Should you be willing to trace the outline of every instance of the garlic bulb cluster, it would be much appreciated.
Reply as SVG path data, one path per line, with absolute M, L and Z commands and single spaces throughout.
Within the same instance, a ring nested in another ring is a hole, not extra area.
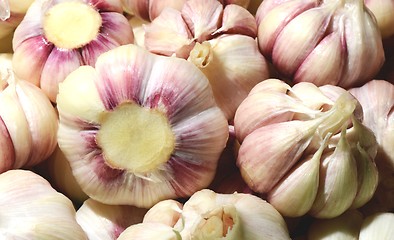
M 214 177 L 219 157 L 225 146 L 229 133 L 227 120 L 216 104 L 207 79 L 194 65 L 183 59 L 155 55 L 140 47 L 131 44 L 119 47 L 102 54 L 98 59 L 94 68 L 90 66 L 82 66 L 70 74 L 60 85 L 57 103 L 60 119 L 58 138 L 58 145 L 69 161 L 73 174 L 84 192 L 91 198 L 106 204 L 121 204 L 147 208 L 162 200 L 170 198 L 187 197 L 199 190 L 208 186 Z
M 178 10 L 181 10 L 183 6 L 188 0 L 121 0 L 123 6 L 125 11 L 130 14 L 146 21 L 152 21 L 161 14 L 162 11 L 166 8 L 170 8 Z M 250 0 L 219 0 L 217 1 L 224 5 L 235 4 L 247 8 L 249 4 Z
M 338 216 L 348 209 L 360 207 L 370 200 L 376 188 L 378 180 L 378 173 L 374 160 L 377 150 L 377 143 L 374 133 L 362 123 L 362 108 L 358 101 L 347 91 L 339 87 L 328 85 L 320 87 L 308 82 L 299 83 L 291 87 L 284 82 L 276 79 L 268 79 L 257 85 L 250 93 L 237 110 L 234 121 L 235 133 L 241 144 L 237 160 L 243 178 L 252 190 L 261 194 L 283 215 L 293 217 L 301 216 L 307 213 L 317 218 L 330 218 Z
M 335 85 L 345 88 L 357 87 L 372 79 L 382 66 L 385 58 L 383 48 L 381 35 L 374 16 L 369 9 L 365 7 L 363 0 L 328 0 L 324 1 L 316 0 L 264 0 L 260 6 L 256 15 L 258 26 L 258 43 L 261 51 L 266 58 L 270 59 L 277 70 L 285 77 L 295 82 L 311 82 L 319 86 L 327 84 Z
M 248 194 L 237 193 L 229 194 L 218 194 L 210 190 L 204 189 L 195 193 L 182 205 L 173 201 L 160 202 L 149 210 L 142 223 L 131 226 L 120 235 L 119 239 L 160 239 L 171 239 L 175 240 L 179 239 L 190 240 L 219 239 L 236 240 L 241 239 L 245 240 L 266 239 L 290 239 L 286 224 L 281 215 L 270 204 L 258 197 Z M 165 213 L 174 217 L 171 222 L 165 219 L 162 221 L 152 221 L 152 216 L 158 216 L 158 213 Z M 155 215 L 148 214 L 155 211 Z
M 50 183 L 40 176 L 30 171 L 24 170 L 10 170 L 0 174 L 0 211 L 1 215 L 0 228 L 0 239 L 34 239 L 51 240 L 55 239 L 62 240 L 87 240 L 86 235 L 76 220 L 76 212 L 72 203 L 68 198 L 54 190 L 51 186 Z
M 350 210 L 337 217 L 332 219 L 318 219 L 314 220 L 308 230 L 307 237 L 306 239 L 311 240 L 319 239 L 326 240 L 335 240 L 339 239 L 346 240 L 358 240 L 385 239 L 389 240 L 394 238 L 394 213 L 390 212 L 380 212 L 366 217 L 356 210 Z
M 132 43 L 134 39 L 132 30 L 127 19 L 123 14 L 120 2 L 108 0 L 69 0 L 65 1 L 57 0 L 36 0 L 29 8 L 23 21 L 18 26 L 13 37 L 13 48 L 14 52 L 13 63 L 14 70 L 16 75 L 33 83 L 41 88 L 47 95 L 51 101 L 55 102 L 58 91 L 58 84 L 63 81 L 68 74 L 82 65 L 94 65 L 98 56 L 102 53 L 121 45 Z
M 145 28 L 145 48 L 154 53 L 169 56 L 175 56 L 186 59 L 195 64 L 208 78 L 217 103 L 229 120 L 233 118 L 236 109 L 240 103 L 247 95 L 251 88 L 269 76 L 269 70 L 266 60 L 259 51 L 255 38 L 257 34 L 257 26 L 253 15 L 244 8 L 238 5 L 232 4 L 224 6 L 217 0 L 188 0 L 180 11 L 172 8 L 167 8 Z
M 90 240 L 100 239 L 111 240 L 116 240 L 123 231 L 128 227 L 135 224 L 141 223 L 145 214 L 148 210 L 131 206 L 121 205 L 109 205 L 103 204 L 92 199 L 87 199 L 77 211 L 76 214 L 76 220 L 82 228 Z
M 363 109 L 363 124 L 372 130 L 376 137 L 378 145 L 379 146 L 375 160 L 379 171 L 380 181 L 379 185 L 373 200 L 368 204 L 371 211 L 394 211 L 394 124 L 394 84 L 383 80 L 372 80 L 360 87 L 351 89 L 349 90 L 359 101 Z
M 29 82 L 19 79 L 15 77 L 12 68 L 12 54 L 0 54 L 0 144 L 2 153 L 0 156 L 0 173 L 4 172 L 8 170 L 34 166 L 41 162 L 50 156 L 55 149 L 57 141 L 58 119 L 55 109 L 44 93 L 37 87 Z

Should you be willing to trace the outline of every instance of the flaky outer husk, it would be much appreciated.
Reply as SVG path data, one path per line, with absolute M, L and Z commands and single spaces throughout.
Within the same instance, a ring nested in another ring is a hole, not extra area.
M 2 220 L 0 223 L 0 237 L 3 239 L 41 239 L 45 240 L 56 239 L 67 239 L 86 240 L 87 238 L 84 232 L 75 219 L 76 212 L 72 203 L 67 197 L 57 192 L 51 187 L 50 183 L 40 176 L 28 170 L 10 170 L 0 175 L 0 209 Z

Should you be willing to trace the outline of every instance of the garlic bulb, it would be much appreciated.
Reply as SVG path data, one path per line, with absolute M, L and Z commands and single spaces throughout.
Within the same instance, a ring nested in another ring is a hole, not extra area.
M 370 200 L 376 189 L 378 178 L 378 173 L 374 160 L 377 150 L 377 143 L 374 133 L 360 122 L 362 117 L 362 108 L 358 101 L 347 91 L 339 87 L 328 85 L 318 87 L 311 83 L 304 82 L 297 84 L 292 87 L 277 79 L 268 79 L 256 85 L 237 110 L 234 120 L 235 134 L 241 144 L 238 155 L 237 164 L 245 181 L 252 190 L 263 195 L 284 216 L 296 217 L 308 214 L 320 218 L 334 218 L 350 208 L 359 208 Z
M 125 11 L 130 14 L 142 19 L 146 21 L 152 21 L 161 14 L 162 11 L 166 8 L 170 8 L 178 10 L 181 10 L 183 6 L 188 0 L 121 0 L 123 6 Z M 216 0 L 224 5 L 235 4 L 247 8 L 249 4 L 250 0 Z
M 339 239 L 344 240 L 358 240 L 359 233 L 364 219 L 363 215 L 359 211 L 355 210 L 349 210 L 337 217 L 330 219 L 319 219 L 313 220 L 312 224 L 309 227 L 307 233 L 307 239 L 310 240 L 320 239 L 321 240 L 335 240 Z
M 210 190 L 205 189 L 194 193 L 184 205 L 181 214 L 181 218 L 173 228 L 180 233 L 181 239 L 191 239 L 195 240 L 212 239 L 241 239 L 245 240 L 264 239 L 290 239 L 286 224 L 284 220 L 277 210 L 265 201 L 258 197 L 250 194 L 235 193 L 231 194 L 218 194 Z
M 207 79 L 193 64 L 182 59 L 155 55 L 138 46 L 130 44 L 119 47 L 101 55 L 98 59 L 94 68 L 90 66 L 83 66 L 72 72 L 61 85 L 57 101 L 57 106 L 60 116 L 60 123 L 58 135 L 59 146 L 69 161 L 74 175 L 84 192 L 92 198 L 103 203 L 130 205 L 147 208 L 164 199 L 183 197 L 188 197 L 196 191 L 208 186 L 214 177 L 219 157 L 225 146 L 229 133 L 227 121 L 215 102 Z
M 224 6 L 216 0 L 188 0 L 184 5 L 181 11 L 169 8 L 163 10 L 161 14 L 145 27 L 145 46 L 150 52 L 168 56 L 175 56 L 186 59 L 196 65 L 206 75 L 210 82 L 217 103 L 230 121 L 233 117 L 236 109 L 254 85 L 269 77 L 269 71 L 267 62 L 258 49 L 256 40 L 257 28 L 254 17 L 243 7 L 233 4 Z
M 359 86 L 370 80 L 376 75 L 383 64 L 385 58 L 383 48 L 381 35 L 374 16 L 369 9 L 365 7 L 363 0 L 330 0 L 326 1 L 312 0 L 284 0 L 280 1 L 274 0 L 264 0 L 260 6 L 256 16 L 258 24 L 258 42 L 260 50 L 266 58 L 271 60 L 276 69 L 285 77 L 295 82 L 311 82 L 319 86 L 329 84 L 347 88 Z M 288 47 L 291 42 L 291 48 Z
M 55 0 L 36 0 L 29 8 L 25 17 L 15 31 L 13 42 L 14 57 L 13 62 L 14 70 L 16 75 L 33 83 L 41 88 L 47 94 L 51 101 L 55 101 L 58 90 L 58 83 L 63 81 L 68 74 L 82 65 L 94 65 L 98 56 L 102 53 L 115 47 L 133 42 L 133 32 L 125 16 L 122 15 L 122 8 L 120 2 L 108 0 L 69 0 L 65 1 Z
M 58 118 L 54 108 L 44 93 L 40 89 L 29 82 L 19 79 L 15 77 L 11 66 L 12 54 L 0 54 L 0 106 L 0 142 L 2 153 L 0 157 L 0 173 L 12 169 L 35 166 L 50 156 L 55 149 L 57 142 Z
M 358 100 L 362 106 L 364 115 L 363 116 L 363 124 L 370 128 L 374 132 L 379 147 L 375 161 L 379 170 L 380 180 L 377 192 L 373 199 L 369 204 L 370 211 L 390 211 L 394 210 L 394 150 L 393 146 L 394 140 L 394 86 L 393 84 L 383 80 L 373 80 L 360 87 L 351 89 L 349 90 Z
M 375 17 L 383 39 L 386 39 L 392 36 L 394 36 L 394 27 L 393 29 L 394 21 L 394 1 L 390 0 L 364 0 L 366 7 L 368 7 Z
M 51 187 L 50 183 L 40 176 L 30 171 L 24 170 L 10 170 L 0 174 L 0 210 L 1 214 L 0 231 L 0 238 L 5 239 L 37 239 L 48 240 L 52 239 L 67 240 L 71 239 L 80 240 L 88 239 L 82 229 L 78 224 L 75 217 L 76 212 L 71 201 L 63 195 L 57 192 Z
M 97 239 L 116 240 L 123 231 L 128 227 L 135 224 L 141 223 L 145 213 L 148 210 L 131 206 L 119 205 L 109 205 L 103 204 L 92 199 L 87 199 L 77 211 L 76 214 L 76 220 L 86 234 L 89 239 L 93 240 Z
M 359 236 L 359 240 L 380 239 L 393 239 L 394 237 L 394 213 L 390 212 L 382 212 L 366 217 L 363 222 Z

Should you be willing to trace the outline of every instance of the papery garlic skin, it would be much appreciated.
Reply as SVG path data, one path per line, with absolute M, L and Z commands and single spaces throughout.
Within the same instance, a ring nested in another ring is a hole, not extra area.
M 145 214 L 148 210 L 132 206 L 118 205 L 109 205 L 103 204 L 92 199 L 87 199 L 77 211 L 76 214 L 76 220 L 86 234 L 88 238 L 92 240 L 97 239 L 111 239 L 116 240 L 123 231 L 130 226 L 136 224 L 141 223 Z
M 196 65 L 209 79 L 217 103 L 230 121 L 233 117 L 236 109 L 249 92 L 253 86 L 269 77 L 268 65 L 263 55 L 259 52 L 256 40 L 257 32 L 257 26 L 253 15 L 244 8 L 236 4 L 223 5 L 217 0 L 188 0 L 181 10 L 167 8 L 145 28 L 145 46 L 150 52 L 168 56 L 175 56 L 186 59 Z
M 3 153 L 0 166 L 0 172 L 25 167 L 31 167 L 36 165 L 50 156 L 55 149 L 57 142 L 58 118 L 54 108 L 45 94 L 40 89 L 29 82 L 16 78 L 11 67 L 12 54 L 0 54 L 0 81 L 1 85 L 0 92 L 0 103 L 2 107 L 0 111 L 1 138 Z
M 60 125 L 58 135 L 59 146 L 69 161 L 74 175 L 84 192 L 93 199 L 108 204 L 134 205 L 138 207 L 148 208 L 161 200 L 189 196 L 196 191 L 208 186 L 214 177 L 218 160 L 227 140 L 229 132 L 226 118 L 216 104 L 207 79 L 194 65 L 182 59 L 155 55 L 135 45 L 124 45 L 101 55 L 96 64 L 96 68 L 83 66 L 71 73 L 61 85 L 57 100 L 60 117 Z
M 271 60 L 274 66 L 281 75 L 296 83 L 301 82 L 311 82 L 319 86 L 328 84 L 342 87 L 346 89 L 353 87 L 360 86 L 374 77 L 382 66 L 385 58 L 383 48 L 381 35 L 374 16 L 365 6 L 363 0 L 351 1 L 338 1 L 334 0 L 326 1 L 292 1 L 286 0 L 282 1 L 268 0 L 262 2 L 256 15 L 258 26 L 258 42 L 261 51 L 266 58 Z M 292 49 L 288 48 L 288 42 L 292 42 Z
M 307 233 L 307 239 L 312 240 L 316 239 L 327 240 L 334 240 L 338 239 L 349 240 L 358 240 L 359 233 L 364 219 L 363 215 L 359 211 L 355 210 L 349 210 L 339 216 L 335 218 L 329 219 L 315 219 L 309 227 Z
M 359 240 L 380 239 L 393 239 L 394 237 L 394 213 L 390 212 L 380 212 L 367 217 L 364 219 L 359 236 Z
M 70 239 L 83 240 L 87 239 L 85 234 L 75 219 L 76 212 L 72 203 L 67 197 L 57 192 L 51 187 L 50 183 L 40 176 L 30 171 L 24 170 L 10 170 L 0 175 L 0 209 L 2 221 L 0 223 L 0 237 L 3 239 L 41 239 L 45 240 L 56 239 Z
M 267 197 L 282 215 L 290 217 L 298 217 L 308 214 L 318 218 L 334 218 L 350 208 L 359 208 L 371 199 L 376 189 L 378 181 L 378 172 L 374 161 L 377 151 L 377 142 L 374 133 L 360 122 L 362 118 L 362 108 L 359 102 L 346 90 L 336 86 L 328 85 L 318 87 L 310 83 L 304 82 L 296 84 L 292 87 L 277 79 L 268 79 L 255 86 L 237 110 L 234 120 L 235 133 L 240 145 L 237 161 L 242 177 L 252 190 Z M 285 204 L 290 200 L 292 204 Z
M 235 193 L 231 194 L 219 194 L 207 189 L 196 191 L 184 205 L 182 212 L 182 216 L 174 228 L 179 231 L 182 239 L 242 239 L 246 240 L 259 239 L 290 239 L 285 222 L 282 217 L 270 204 L 258 197 L 250 194 Z
M 36 0 L 30 7 L 25 17 L 15 31 L 13 42 L 13 48 L 14 52 L 13 65 L 16 75 L 33 83 L 43 89 L 52 102 L 55 102 L 58 91 L 58 84 L 63 81 L 68 74 L 82 65 L 89 65 L 94 66 L 97 58 L 100 54 L 121 45 L 133 43 L 134 39 L 133 32 L 125 16 L 122 15 L 122 8 L 120 2 L 107 0 L 103 1 L 93 0 L 62 1 L 56 0 Z

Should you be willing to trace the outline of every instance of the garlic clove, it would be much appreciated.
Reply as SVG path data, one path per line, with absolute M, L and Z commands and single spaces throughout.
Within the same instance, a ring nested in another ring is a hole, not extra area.
M 251 89 L 258 83 L 269 77 L 269 72 L 267 63 L 263 56 L 259 53 L 255 40 L 247 36 L 238 34 L 234 35 L 223 35 L 209 41 L 203 42 L 200 46 L 197 42 L 190 54 L 188 60 L 194 63 L 205 75 L 209 79 L 211 88 L 212 88 L 216 102 L 225 114 L 228 119 L 232 119 L 238 106 L 246 97 Z M 247 68 L 242 71 L 241 68 Z
M 253 87 L 249 93 L 249 95 L 256 93 L 268 91 L 280 92 L 281 93 L 286 93 L 291 90 L 291 88 L 288 84 L 281 80 L 273 78 L 270 78 L 260 82 Z
M 283 3 L 268 11 L 264 14 L 263 8 L 271 3 L 277 1 L 265 1 L 265 3 L 260 5 L 260 13 L 256 15 L 258 26 L 258 44 L 260 49 L 264 56 L 268 58 L 272 57 L 273 52 L 272 48 L 274 47 L 275 41 L 278 37 L 281 31 L 292 18 L 311 8 L 315 6 L 315 2 L 314 4 L 313 1 L 283 1 Z
M 24 170 L 10 170 L 0 174 L 0 211 L 2 216 L 2 220 L 0 224 L 0 237 L 4 239 L 70 239 L 83 240 L 87 239 L 85 234 L 82 229 L 78 224 L 75 218 L 76 213 L 73 205 L 71 201 L 63 195 L 55 191 L 45 179 L 38 175 L 30 171 Z
M 229 132 L 227 121 L 215 102 L 207 79 L 195 66 L 185 60 L 155 55 L 135 45 L 124 45 L 99 56 L 95 67 L 82 67 L 70 74 L 60 86 L 60 92 L 58 96 L 58 108 L 60 116 L 60 125 L 58 135 L 59 146 L 69 160 L 73 173 L 84 192 L 92 198 L 106 204 L 123 204 L 141 207 L 150 207 L 161 200 L 189 196 L 194 192 L 209 185 L 214 176 L 220 154 L 225 146 Z M 87 96 L 86 102 L 79 105 L 75 99 L 75 93 L 82 94 L 80 100 Z M 80 79 L 91 93 L 79 90 Z M 80 105 L 89 111 L 76 110 Z M 112 75 L 113 70 L 119 74 Z
M 326 92 L 322 91 L 321 88 L 317 87 L 315 84 L 307 82 L 300 82 L 291 87 L 288 94 L 293 97 L 300 100 L 304 105 L 312 109 L 318 110 L 323 109 L 324 109 L 326 105 L 328 106 L 332 106 L 336 100 L 337 99 L 333 100 L 328 97 L 327 96 Z
M 342 214 L 337 217 L 329 219 L 315 219 L 309 227 L 307 233 L 307 238 L 311 240 L 317 239 L 332 240 L 340 239 L 347 240 L 358 240 L 359 233 L 363 222 L 363 215 L 359 211 L 355 210 L 348 210 Z
M 147 211 L 147 209 L 139 208 L 133 206 L 119 205 L 109 205 L 103 204 L 92 199 L 86 199 L 76 213 L 76 220 L 86 234 L 89 239 L 118 239 L 119 235 L 128 227 L 135 224 L 141 223 L 144 215 Z
M 327 136 L 321 146 L 314 154 L 303 159 L 294 166 L 269 193 L 266 200 L 284 216 L 291 217 L 299 217 L 305 215 L 311 208 L 314 201 L 315 200 L 319 185 L 319 173 L 320 161 L 323 151 L 326 147 L 329 136 Z
M 138 45 L 139 46 L 144 47 L 145 35 L 145 26 L 150 23 L 137 17 L 133 16 L 129 19 L 129 23 L 133 30 L 134 40 L 134 44 Z
M 223 5 L 219 1 L 205 0 L 198 1 L 186 1 L 181 11 L 183 19 L 190 30 L 193 34 L 193 38 L 200 42 L 207 40 L 209 40 L 211 35 L 219 26 L 223 9 Z
M 46 159 L 53 153 L 57 145 L 57 138 L 56 134 L 58 129 L 58 116 L 53 106 L 43 91 L 31 83 L 26 81 L 21 80 L 16 82 L 16 92 L 28 124 L 31 137 L 31 148 L 28 162 L 23 166 L 26 167 L 34 166 Z
M 330 21 L 331 13 L 331 8 L 313 8 L 303 12 L 297 16 L 283 27 L 280 33 L 275 40 L 275 43 L 272 47 L 272 56 L 274 65 L 281 70 L 281 72 L 287 76 L 292 76 L 304 61 L 305 57 L 309 55 L 317 43 L 321 41 Z M 288 50 L 288 42 L 291 41 L 293 51 Z M 305 26 L 301 32 L 300 30 L 300 26 Z
M 192 42 L 192 37 L 191 33 L 183 19 L 183 18 L 180 12 L 170 8 L 167 8 L 156 18 L 150 24 L 145 27 L 145 37 L 144 46 L 150 51 L 154 53 L 170 56 L 174 53 L 181 51 L 182 48 L 191 44 Z
M 179 10 L 181 10 L 184 5 L 187 1 L 188 0 L 168 0 L 162 1 L 164 0 L 150 0 L 149 3 L 149 16 L 150 20 L 152 20 L 159 16 L 162 11 L 166 8 L 169 7 Z
M 2 149 L 2 153 L 0 156 L 0 173 L 2 173 L 12 169 L 15 163 L 15 157 L 14 146 L 10 135 L 4 122 L 0 115 L 0 145 Z
M 177 201 L 172 199 L 167 199 L 169 200 L 164 200 L 157 203 L 149 209 L 146 213 L 143 218 L 143 223 L 159 223 L 167 225 L 171 227 L 174 227 L 176 223 L 180 218 L 182 212 L 183 204 Z
M 234 33 L 240 34 L 252 37 L 252 38 L 256 38 L 257 34 L 257 25 L 255 20 L 253 16 L 244 8 L 234 4 L 230 4 L 224 8 L 223 13 L 221 27 L 211 34 L 225 33 L 229 34 Z
M 359 236 L 359 240 L 378 239 L 392 239 L 394 236 L 394 213 L 390 212 L 379 212 L 381 213 L 376 213 L 372 215 L 365 218 L 362 224 L 361 229 Z
M 261 127 L 254 131 L 245 138 L 240 147 L 237 160 L 237 164 L 241 171 L 242 176 L 250 188 L 255 191 L 261 193 L 268 193 L 292 167 L 300 158 L 302 154 L 311 142 L 319 122 L 313 121 L 292 121 L 277 123 Z
M 208 189 L 205 189 L 195 192 L 184 205 L 182 213 L 182 217 L 175 226 L 175 229 L 179 230 L 183 239 L 240 239 L 248 240 L 257 239 L 267 239 L 271 238 L 278 239 L 290 239 L 285 222 L 280 214 L 270 204 L 258 197 L 250 194 L 235 193 L 233 194 L 218 194 Z
M 145 240 L 153 240 L 157 239 L 166 240 L 177 240 L 181 239 L 179 233 L 169 226 L 159 223 L 142 223 L 140 224 L 136 224 L 129 227 L 116 239 L 119 240 L 136 239 Z
M 309 213 L 316 218 L 332 218 L 338 216 L 347 210 L 351 205 L 357 193 L 358 188 L 357 175 L 357 164 L 352 154 L 348 140 L 346 138 L 346 131 L 344 130 L 340 133 L 341 137 L 334 151 L 323 154 L 320 169 L 319 186 L 316 198 Z
M 126 12 L 139 18 L 145 21 L 152 21 L 161 14 L 162 11 L 167 7 L 172 9 L 181 10 L 186 1 L 187 0 L 141 0 L 137 1 L 133 0 L 120 0 Z

